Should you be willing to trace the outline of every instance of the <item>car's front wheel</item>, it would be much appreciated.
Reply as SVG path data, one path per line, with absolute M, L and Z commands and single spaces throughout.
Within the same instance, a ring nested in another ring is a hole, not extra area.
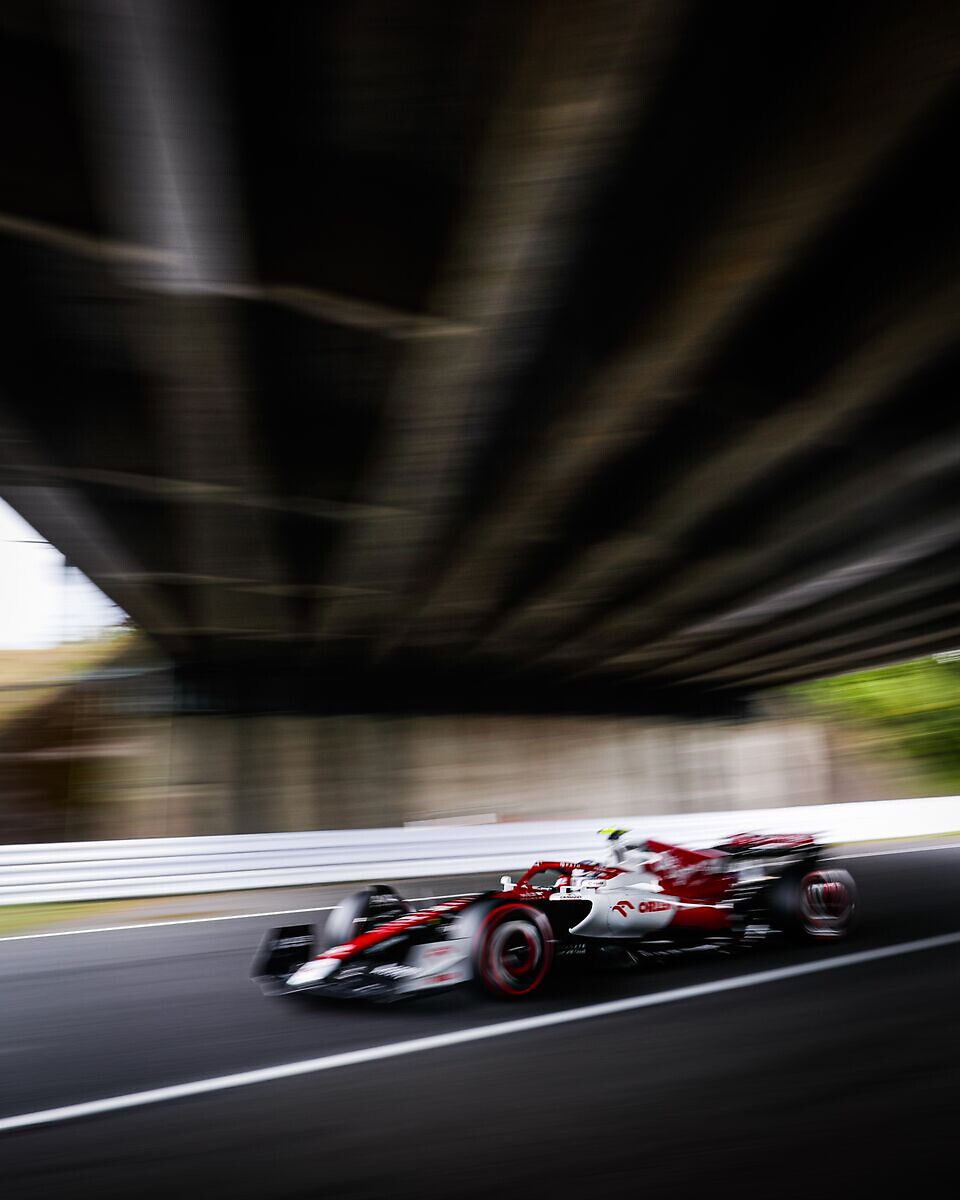
M 509 904 L 493 908 L 485 917 L 476 935 L 473 952 L 475 975 L 478 983 L 488 992 L 503 998 L 520 998 L 531 994 L 543 983 L 552 965 L 554 954 L 554 938 L 550 924 L 545 915 L 529 905 Z

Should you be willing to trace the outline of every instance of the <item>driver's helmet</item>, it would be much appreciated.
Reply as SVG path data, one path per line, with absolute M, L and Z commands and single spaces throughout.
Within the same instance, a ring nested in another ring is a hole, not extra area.
M 649 848 L 647 839 L 639 836 L 627 837 L 629 830 L 611 827 L 599 831 L 601 835 L 605 835 L 610 844 L 609 851 L 609 865 L 621 865 L 625 863 L 640 865 L 656 856 Z

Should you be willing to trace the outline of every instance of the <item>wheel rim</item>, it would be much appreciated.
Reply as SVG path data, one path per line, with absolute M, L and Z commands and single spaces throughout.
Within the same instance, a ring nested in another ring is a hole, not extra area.
M 538 931 L 530 922 L 522 920 L 511 920 L 503 922 L 492 931 L 488 945 L 488 964 L 493 977 L 500 987 L 510 990 L 525 988 L 535 978 L 543 959 L 543 944 Z
M 523 904 L 510 904 L 490 910 L 481 929 L 475 960 L 479 979 L 488 990 L 500 996 L 517 998 L 529 995 L 541 985 L 553 961 L 554 943 L 548 921 L 543 914 Z
M 812 936 L 824 938 L 839 937 L 845 933 L 852 915 L 854 903 L 850 890 L 844 880 L 820 874 L 814 874 L 804 878 L 801 890 L 801 914 L 805 931 Z

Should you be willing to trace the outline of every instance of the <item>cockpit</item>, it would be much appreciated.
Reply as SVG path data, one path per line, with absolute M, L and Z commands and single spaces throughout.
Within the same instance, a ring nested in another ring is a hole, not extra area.
M 514 885 L 504 878 L 504 886 L 521 893 L 541 895 L 560 892 L 591 890 L 599 887 L 611 879 L 623 873 L 623 869 L 585 861 L 577 863 L 547 862 L 534 863 Z

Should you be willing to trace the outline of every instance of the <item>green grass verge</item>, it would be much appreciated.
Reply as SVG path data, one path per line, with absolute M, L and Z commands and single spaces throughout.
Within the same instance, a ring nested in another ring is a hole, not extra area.
M 156 909 L 157 898 L 147 897 L 127 900 L 0 906 L 0 937 L 25 932 L 41 932 L 45 929 L 68 927 L 96 926 L 102 923 L 118 924 L 157 920 L 182 920 L 212 915 L 202 910 L 188 911 L 179 909 L 165 913 L 158 913 Z M 163 901 L 189 901 L 191 897 L 162 897 Z

